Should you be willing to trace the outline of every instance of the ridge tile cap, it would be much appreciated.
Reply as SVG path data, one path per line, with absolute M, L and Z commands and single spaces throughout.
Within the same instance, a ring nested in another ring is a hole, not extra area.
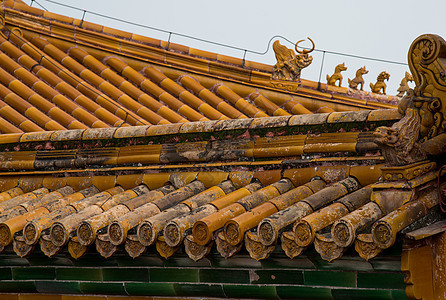
M 113 127 L 109 128 L 90 128 L 85 130 L 82 135 L 82 140 L 86 140 L 105 139 L 112 139 L 114 136 L 114 134 L 117 129 L 116 127 Z
M 291 116 L 288 122 L 289 127 L 290 126 L 309 125 L 325 124 L 326 123 L 328 118 L 331 113 L 318 113 L 316 114 L 311 114 L 295 115 Z
M 292 116 L 291 115 L 289 116 L 277 116 L 258 118 L 254 118 L 249 127 L 250 129 L 261 128 L 283 127 L 287 126 L 289 121 Z
M 252 123 L 254 119 L 252 118 L 246 118 L 244 119 L 236 119 L 222 120 L 218 122 L 215 126 L 214 131 L 239 130 L 240 129 L 249 129 L 251 124 Z
M 73 130 L 64 130 L 54 131 L 52 135 L 51 136 L 51 141 L 60 141 L 77 140 L 81 140 L 82 138 L 82 136 L 83 132 L 87 129 L 75 129 Z
M 177 134 L 179 133 L 183 123 L 176 123 L 174 124 L 152 125 L 147 129 L 146 136 L 156 136 L 160 135 Z
M 327 123 L 335 123 L 354 122 L 362 122 L 366 121 L 368 116 L 370 112 L 370 110 L 362 110 L 358 111 L 337 112 L 335 112 L 331 113 L 327 119 Z
M 41 131 L 37 132 L 27 132 L 22 134 L 19 142 L 23 143 L 26 142 L 44 141 L 48 141 L 51 140 L 51 137 L 54 132 L 55 131 Z
M 219 121 L 217 120 L 213 120 L 211 121 L 201 121 L 184 123 L 181 127 L 179 133 L 194 133 L 209 132 L 213 132 L 216 125 Z
M 154 126 L 152 125 L 139 125 L 141 126 L 136 126 L 120 127 L 116 128 L 113 138 L 122 138 L 139 137 L 143 137 L 147 136 L 147 131 L 149 127 Z

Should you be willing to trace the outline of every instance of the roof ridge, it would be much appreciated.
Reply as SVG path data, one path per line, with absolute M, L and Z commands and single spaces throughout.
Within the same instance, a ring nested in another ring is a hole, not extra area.
M 278 116 L 274 116 L 257 118 L 217 120 L 170 124 L 150 125 L 123 127 L 91 128 L 85 129 L 71 129 L 63 130 L 0 134 L 0 144 L 39 142 L 76 141 L 82 140 L 86 141 L 90 140 L 132 138 L 193 133 L 204 133 L 229 130 L 270 129 L 277 127 L 290 126 L 307 126 L 312 125 L 316 126 L 330 123 L 335 124 L 358 122 L 373 122 L 392 121 L 399 120 L 401 117 L 397 109 L 380 109 L 376 110 L 369 110 L 300 115 Z

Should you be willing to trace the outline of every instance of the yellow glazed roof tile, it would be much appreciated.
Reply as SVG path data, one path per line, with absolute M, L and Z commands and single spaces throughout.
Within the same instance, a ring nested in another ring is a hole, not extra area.
M 101 127 L 123 125 L 161 124 L 212 119 L 281 116 L 292 114 L 306 114 L 324 110 L 325 106 L 334 111 L 340 110 L 388 107 L 372 101 L 364 101 L 345 94 L 343 90 L 318 92 L 309 81 L 302 80 L 302 85 L 294 93 L 306 101 L 292 100 L 283 101 L 278 99 L 293 94 L 288 91 L 270 87 L 272 67 L 257 62 L 245 61 L 172 43 L 167 43 L 95 24 L 43 11 L 20 3 L 3 1 L 6 24 L 14 24 L 21 29 L 7 34 L 7 39 L 0 41 L 5 55 L 10 57 L 3 65 L 18 78 L 34 84 L 39 95 L 31 98 L 36 105 L 47 101 L 52 102 L 77 119 L 62 124 L 66 129 L 78 126 Z M 52 26 L 30 27 L 23 19 L 25 15 L 40 24 L 52 23 Z M 50 117 L 57 123 L 62 123 L 61 112 L 55 114 L 56 108 Z M 218 87 L 212 88 L 203 83 L 208 80 L 220 83 Z M 48 115 L 49 105 L 36 106 Z M 250 98 L 249 94 L 256 90 L 258 84 L 265 85 Z M 31 96 L 26 90 L 20 93 L 26 100 Z M 50 83 L 52 89 L 46 89 L 42 81 Z M 11 88 L 21 85 L 12 80 Z M 16 64 L 15 71 L 10 69 L 12 61 Z M 54 99 L 56 90 L 63 95 Z M 95 103 L 109 111 L 99 110 Z M 250 82 L 251 72 L 255 82 Z M 27 55 L 19 55 L 23 50 Z M 64 96 L 71 99 L 63 101 Z M 15 130 L 10 125 L 8 130 Z M 272 90 L 275 96 L 269 95 Z
M 89 223 L 96 249 L 104 257 L 113 256 L 117 248 L 112 237 L 120 232 L 123 239 L 119 244 L 133 258 L 143 255 L 135 250 L 153 247 L 163 258 L 175 255 L 175 248 L 168 248 L 170 230 L 166 226 L 172 221 L 183 229 L 180 240 L 190 258 L 196 260 L 199 256 L 190 252 L 199 247 L 213 247 L 208 243 L 201 243 L 199 232 L 215 237 L 217 253 L 227 258 L 237 254 L 243 244 L 252 258 L 267 258 L 277 246 L 280 238 L 286 255 L 294 257 L 290 252 L 307 225 L 317 233 L 305 245 L 326 243 L 330 240 L 316 232 L 331 227 L 337 221 L 361 214 L 365 220 L 372 215 L 359 206 L 370 201 L 370 196 L 363 190 L 366 185 L 378 182 L 384 157 L 377 154 L 371 131 L 378 126 L 395 122 L 402 117 L 391 103 L 392 97 L 369 95 L 365 98 L 344 88 L 334 88 L 304 80 L 300 82 L 272 82 L 272 66 L 209 52 L 134 34 L 37 9 L 17 1 L 2 1 L 5 25 L 0 43 L 0 197 L 12 196 L 0 204 L 0 246 L 14 244 L 17 255 L 27 256 L 39 242 L 45 255 L 51 256 L 62 249 L 69 248 L 62 255 L 71 255 L 76 259 L 88 252 L 81 224 Z M 155 245 L 148 245 L 148 227 L 154 219 L 155 235 L 161 235 Z M 283 230 L 301 219 L 306 223 L 288 232 Z M 16 247 L 33 234 L 35 238 L 24 248 Z M 375 203 L 370 211 L 380 215 L 379 205 Z M 66 234 L 59 239 L 54 228 Z M 266 236 L 275 236 L 273 241 L 265 241 Z M 13 188 L 23 192 L 13 196 Z M 322 259 L 333 259 L 320 252 Z M 54 234 L 43 235 L 45 229 Z M 400 210 L 415 208 L 403 206 Z M 132 230 L 139 234 L 131 237 Z

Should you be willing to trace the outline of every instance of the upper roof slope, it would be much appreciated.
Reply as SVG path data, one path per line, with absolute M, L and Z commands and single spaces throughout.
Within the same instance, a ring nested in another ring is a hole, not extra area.
M 317 91 L 317 83 L 304 80 L 300 84 L 296 82 L 271 80 L 272 66 L 190 48 L 182 45 L 161 41 L 48 12 L 27 5 L 21 1 L 2 1 L 1 6 L 2 34 L 0 40 L 0 133 L 15 133 L 51 130 L 97 128 L 143 125 L 157 125 L 183 122 L 264 117 L 379 108 L 395 108 L 390 103 L 393 97 L 371 94 L 347 94 L 347 89 L 321 85 L 321 89 Z

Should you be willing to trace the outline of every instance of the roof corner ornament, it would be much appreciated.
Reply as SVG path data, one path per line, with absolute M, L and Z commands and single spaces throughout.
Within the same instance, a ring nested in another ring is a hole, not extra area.
M 272 78 L 276 80 L 299 81 L 302 69 L 308 66 L 312 63 L 313 57 L 309 55 L 315 48 L 315 44 L 312 39 L 308 37 L 312 44 L 312 48 L 309 50 L 306 49 L 300 50 L 297 47 L 303 40 L 298 41 L 295 45 L 295 49 L 298 54 L 297 54 L 292 50 L 283 45 L 277 40 L 273 43 L 273 50 L 274 50 L 277 62 L 273 67 L 273 71 Z
M 386 94 L 386 90 L 387 86 L 385 82 L 386 79 L 388 81 L 390 77 L 390 74 L 385 71 L 382 71 L 377 77 L 377 81 L 375 84 L 371 83 L 370 84 L 371 91 L 374 93 L 387 95 Z M 382 93 L 381 91 L 382 89 Z
M 425 160 L 428 155 L 438 156 L 446 153 L 446 66 L 443 61 L 446 57 L 446 41 L 439 36 L 431 34 L 425 34 L 417 38 L 410 47 L 408 57 L 409 67 L 413 76 L 416 86 L 413 90 L 409 89 L 398 105 L 398 111 L 405 116 L 391 127 L 379 127 L 375 132 L 375 141 L 380 147 L 387 164 L 395 166 L 407 165 Z
M 345 63 L 341 63 L 343 64 L 339 64 L 335 67 L 335 71 L 334 74 L 330 76 L 327 73 L 326 78 L 327 80 L 327 84 L 332 86 L 336 86 L 336 83 L 338 80 L 338 84 L 340 88 L 342 84 L 343 77 L 341 74 L 342 71 L 346 71 L 347 69 L 347 67 L 345 67 Z
M 358 86 L 361 85 L 361 86 L 360 90 L 363 91 L 364 82 L 363 75 L 367 74 L 370 71 L 366 70 L 366 67 L 364 66 L 357 70 L 356 73 L 355 77 L 352 79 L 348 78 L 349 87 L 352 89 L 358 90 Z
M 410 73 L 406 71 L 405 73 L 405 77 L 401 80 L 400 86 L 397 91 L 400 92 L 395 96 L 402 97 L 410 90 L 410 88 L 407 82 L 412 82 L 414 81 L 413 77 Z
M 412 100 L 413 91 L 411 89 L 408 95 L 402 99 L 398 107 L 399 112 L 403 114 L 403 118 L 399 121 L 393 124 L 392 127 L 387 127 L 383 126 L 376 129 L 374 133 L 375 141 L 381 149 L 382 154 L 388 165 L 395 166 L 406 165 L 418 162 L 426 159 L 427 157 L 426 153 L 422 150 L 419 140 L 421 124 L 421 118 Z

